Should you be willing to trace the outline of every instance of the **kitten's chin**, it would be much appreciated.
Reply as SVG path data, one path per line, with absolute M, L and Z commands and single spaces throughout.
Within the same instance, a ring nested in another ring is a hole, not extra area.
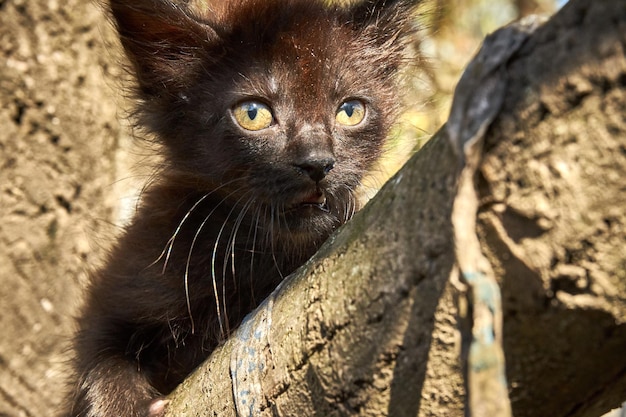
M 284 213 L 284 220 L 280 225 L 280 231 L 283 238 L 287 235 L 296 242 L 306 243 L 306 242 L 319 244 L 319 240 L 324 240 L 339 226 L 339 222 L 336 216 L 332 214 L 326 202 L 321 203 L 304 203 L 290 209 Z

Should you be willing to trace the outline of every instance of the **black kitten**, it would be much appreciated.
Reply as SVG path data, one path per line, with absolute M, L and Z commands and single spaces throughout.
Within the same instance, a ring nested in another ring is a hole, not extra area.
M 352 5 L 330 6 L 321 0 L 209 0 L 202 11 L 168 0 L 109 0 L 108 6 L 137 79 L 138 124 L 159 139 L 166 162 L 154 181 L 147 186 L 135 218 L 112 251 L 104 268 L 93 275 L 76 337 L 76 382 L 68 416 L 113 417 L 157 416 L 163 414 L 162 398 L 181 382 L 283 278 L 305 262 L 331 234 L 358 209 L 354 191 L 380 154 L 382 145 L 398 110 L 398 76 L 412 32 L 412 14 L 416 0 L 365 0 Z

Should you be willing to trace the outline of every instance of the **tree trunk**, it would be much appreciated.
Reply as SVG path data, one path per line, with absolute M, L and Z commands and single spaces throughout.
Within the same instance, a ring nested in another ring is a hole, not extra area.
M 462 416 L 506 416 L 543 416 L 597 416 L 626 400 L 626 212 L 626 56 L 626 2 L 574 0 L 549 21 L 535 30 L 535 22 L 509 27 L 491 36 L 460 82 L 448 124 L 382 189 L 376 197 L 326 244 L 311 261 L 291 277 L 244 323 L 237 333 L 171 396 L 170 416 L 336 416 Z M 510 403 L 504 381 L 504 358 Z
M 113 64 L 117 59 L 103 43 L 114 41 L 113 34 L 94 2 L 79 0 L 0 0 L 0 307 L 0 416 L 52 416 L 63 395 L 67 356 L 73 325 L 73 314 L 80 298 L 80 285 L 86 278 L 86 268 L 98 263 L 111 231 L 110 224 L 114 219 L 121 184 L 114 184 L 120 161 L 117 152 L 122 136 L 117 121 L 117 108 L 111 88 L 120 75 Z

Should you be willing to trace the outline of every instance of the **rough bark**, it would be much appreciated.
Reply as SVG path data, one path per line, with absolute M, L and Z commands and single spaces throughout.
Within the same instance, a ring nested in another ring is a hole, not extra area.
M 499 44 L 471 68 L 456 107 L 455 118 L 388 183 L 372 202 L 335 236 L 305 267 L 289 279 L 212 358 L 172 395 L 169 416 L 358 415 L 422 416 L 507 415 L 506 406 L 490 412 L 493 389 L 500 385 L 497 372 L 483 379 L 480 372 L 498 364 L 498 344 L 476 345 L 483 329 L 496 341 L 502 337 L 513 416 L 598 416 L 626 399 L 626 283 L 625 266 L 626 86 L 626 4 L 617 1 L 572 1 L 560 13 L 519 44 Z M 480 251 L 473 257 L 458 230 L 473 225 Z M 471 282 L 473 268 L 502 288 L 502 311 L 499 307 L 498 287 Z M 461 204 L 466 185 L 475 198 L 475 206 Z M 483 113 L 484 107 L 500 109 L 494 121 Z M 493 68 L 485 70 L 491 56 L 501 54 Z M 467 209 L 468 219 L 459 219 L 458 207 Z M 454 336 L 459 328 L 464 343 Z
M 479 218 L 484 250 L 501 280 L 504 318 L 504 347 L 511 398 L 516 416 L 597 416 L 626 399 L 626 262 L 626 59 L 626 1 L 576 1 L 566 7 L 561 14 L 535 33 L 507 69 L 512 84 L 499 117 L 486 140 L 486 150 L 479 178 L 481 202 Z

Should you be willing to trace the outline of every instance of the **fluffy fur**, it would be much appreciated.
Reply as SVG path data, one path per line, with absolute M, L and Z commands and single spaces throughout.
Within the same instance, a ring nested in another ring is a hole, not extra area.
M 413 0 L 368 0 L 345 6 L 330 6 L 321 0 L 211 0 L 196 8 L 166 0 L 110 0 L 107 4 L 136 78 L 137 123 L 160 142 L 165 162 L 153 182 L 147 185 L 136 216 L 108 257 L 107 265 L 93 274 L 76 337 L 75 384 L 65 416 L 100 417 L 158 416 L 164 411 L 160 399 L 180 383 L 281 280 L 305 262 L 329 236 L 358 209 L 354 191 L 380 154 L 383 143 L 398 110 L 398 75 L 412 31 Z M 257 131 L 245 130 L 237 122 L 232 109 L 248 100 L 265 105 L 272 112 L 273 124 Z M 354 99 L 365 106 L 364 120 L 353 126 L 341 125 L 335 117 L 343 103 Z

